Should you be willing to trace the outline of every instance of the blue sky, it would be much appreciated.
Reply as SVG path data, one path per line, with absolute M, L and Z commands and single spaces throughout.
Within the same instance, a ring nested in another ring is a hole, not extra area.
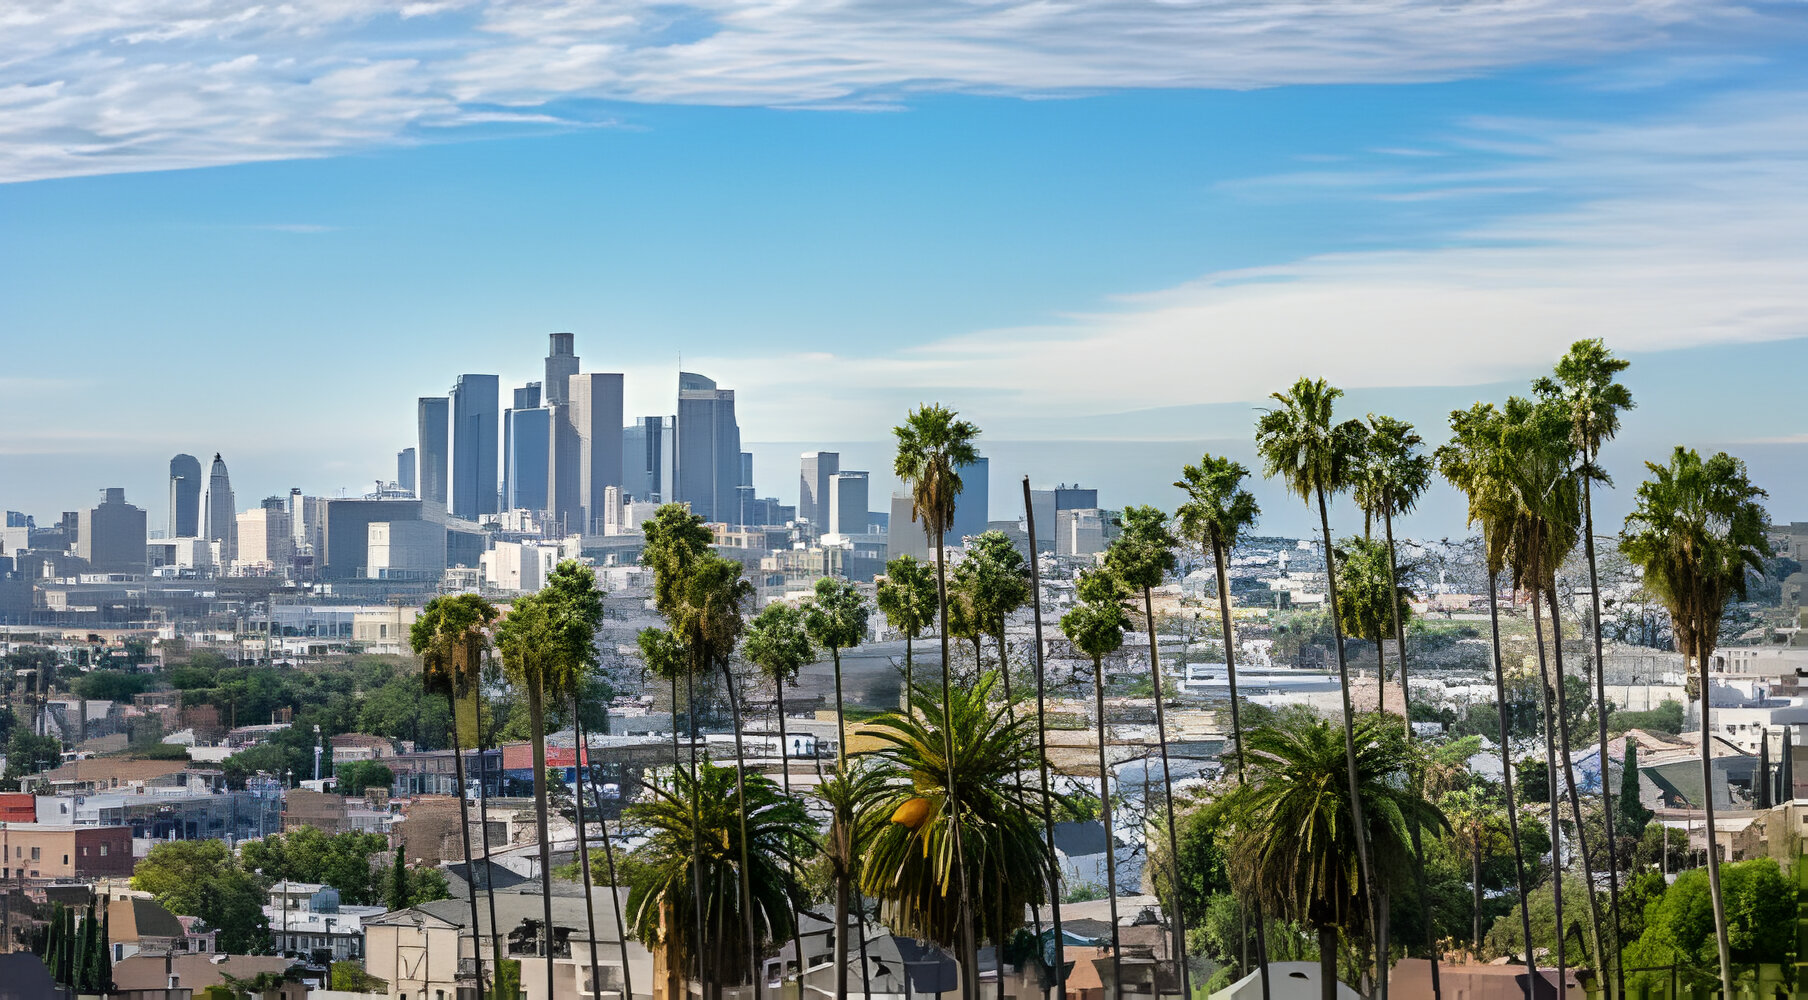
M 1728 448 L 1749 457 L 1780 518 L 1806 517 L 1808 426 L 1790 392 L 1808 346 L 1808 13 L 1798 4 L 1524 2 L 1515 4 L 930 4 L 412 3 L 395 10 L 339 0 L 250 8 L 207 0 L 29 1 L 0 18 L 18 52 L 0 65 L 0 409 L 0 506 L 51 516 L 117 484 L 161 521 L 167 456 L 225 452 L 245 503 L 297 484 L 314 494 L 363 489 L 412 437 L 412 402 L 471 370 L 534 379 L 549 330 L 575 330 L 586 369 L 627 372 L 631 412 L 670 413 L 678 359 L 736 389 L 762 492 L 795 494 L 795 450 L 838 445 L 881 472 L 886 429 L 909 404 L 939 398 L 987 429 L 997 517 L 1018 477 L 1098 484 L 1109 502 L 1171 502 L 1175 463 L 1205 447 L 1246 455 L 1253 404 L 1305 373 L 1351 388 L 1351 412 L 1399 412 L 1436 439 L 1450 406 L 1513 391 L 1579 336 L 1601 336 L 1629 358 L 1641 406 L 1628 421 L 1618 462 L 1623 483 L 1675 443 Z M 1460 532 L 1460 508 L 1435 500 L 1412 526 L 1428 536 Z M 1268 495 L 1273 530 L 1305 530 L 1304 512 Z

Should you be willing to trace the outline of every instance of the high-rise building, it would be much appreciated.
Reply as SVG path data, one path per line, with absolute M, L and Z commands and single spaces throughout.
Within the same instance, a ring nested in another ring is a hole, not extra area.
M 964 538 L 984 533 L 987 525 L 989 489 L 988 484 L 989 462 L 982 456 L 975 463 L 957 469 L 963 485 L 962 492 L 957 496 L 952 527 L 944 534 L 944 544 L 950 548 L 960 546 Z M 913 502 L 910 493 L 894 493 L 891 498 L 887 533 L 889 558 L 909 554 L 921 559 L 933 558 L 934 553 L 922 523 L 912 517 Z M 1043 530 L 1038 519 L 1038 535 Z
M 557 405 L 568 402 L 568 379 L 579 373 L 579 359 L 574 352 L 574 334 L 567 332 L 550 333 L 549 353 L 545 359 L 543 390 L 544 404 Z
M 410 447 L 399 450 L 397 456 L 397 464 L 396 483 L 398 488 L 412 495 L 416 494 L 416 448 Z
M 957 545 L 965 538 L 979 535 L 986 531 L 989 523 L 989 460 L 982 456 L 973 463 L 958 469 L 963 488 L 956 501 L 953 525 L 947 535 L 946 544 Z
M 200 501 L 203 486 L 201 468 L 197 458 L 187 454 L 177 454 L 170 462 L 168 537 L 197 537 L 200 532 Z
M 298 486 L 289 491 L 286 510 L 290 518 L 292 548 L 298 552 L 307 551 L 309 544 L 308 524 L 309 518 L 302 492 Z M 411 461 L 409 468 L 412 474 L 413 465 Z M 412 448 L 404 450 L 412 453 Z
M 754 486 L 753 473 L 753 453 L 744 451 L 740 453 L 738 486 L 749 487 Z
M 545 407 L 509 410 L 505 415 L 505 436 L 507 455 L 504 474 L 505 490 L 505 508 L 513 510 L 542 511 L 548 509 L 548 467 L 552 411 Z
M 147 519 L 144 511 L 126 502 L 123 488 L 108 488 L 103 491 L 103 500 L 97 507 L 79 512 L 77 555 L 88 562 L 95 572 L 142 574 L 146 572 L 147 538 Z
M 547 506 L 556 529 L 565 533 L 582 532 L 585 520 L 582 503 L 581 464 L 581 439 L 570 404 L 566 401 L 548 405 L 549 416 L 547 472 Z
M 1059 511 L 1098 509 L 1098 490 L 1063 484 L 1053 489 L 1043 489 L 1031 490 L 1031 506 L 1034 513 L 1039 549 L 1043 551 L 1056 551 L 1055 526 Z
M 828 497 L 829 521 L 827 528 L 829 533 L 841 535 L 865 535 L 868 529 L 869 474 L 864 471 L 840 471 L 831 477 Z
M 293 555 L 293 535 L 291 523 L 284 498 L 274 498 L 274 507 L 269 500 L 262 507 L 237 514 L 238 553 L 235 566 L 240 573 L 286 573 Z
M 831 477 L 839 471 L 839 452 L 816 451 L 803 454 L 799 488 L 798 518 L 809 521 L 818 532 L 827 531 L 829 487 Z
M 541 406 L 541 383 L 531 382 L 513 391 L 513 406 L 503 413 L 502 441 L 503 451 L 502 478 L 502 504 L 504 509 L 544 510 L 546 506 L 548 439 L 550 412 Z
M 639 417 L 623 429 L 623 490 L 636 501 L 663 503 L 673 498 L 672 476 L 674 465 L 673 451 L 675 442 L 674 417 Z
M 442 506 L 448 504 L 449 436 L 449 400 L 445 397 L 419 397 L 418 402 L 418 415 L 416 495 L 422 500 Z
M 472 520 L 498 511 L 499 402 L 500 392 L 498 376 L 483 374 L 465 374 L 459 376 L 449 393 L 450 435 L 448 478 L 450 497 L 448 511 L 454 516 Z
M 691 511 L 709 522 L 733 522 L 739 517 L 737 488 L 740 476 L 740 436 L 735 417 L 733 390 L 720 390 L 712 379 L 693 373 L 681 372 L 676 419 L 676 500 L 689 503 Z
M 577 429 L 579 468 L 579 505 L 584 511 L 583 533 L 602 533 L 607 505 L 604 493 L 609 487 L 621 487 L 623 470 L 622 445 L 623 376 L 618 373 L 586 373 L 568 379 L 568 398 L 571 424 Z
M 216 452 L 210 470 L 206 501 L 205 538 L 220 543 L 219 562 L 227 566 L 236 556 L 236 506 L 227 468 L 220 454 Z

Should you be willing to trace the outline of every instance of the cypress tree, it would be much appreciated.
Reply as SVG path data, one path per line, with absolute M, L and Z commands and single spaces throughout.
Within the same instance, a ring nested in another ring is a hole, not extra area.
M 65 909 L 66 935 L 70 945 L 65 954 L 65 974 L 63 982 L 79 992 L 82 985 L 80 981 L 85 955 L 83 935 L 81 926 L 78 922 L 79 912 L 74 906 Z
M 101 913 L 99 946 L 94 953 L 94 968 L 92 985 L 95 991 L 104 995 L 112 993 L 114 989 L 111 973 L 112 967 L 110 929 L 110 907 L 102 907 Z
M 54 903 L 48 927 L 45 950 L 43 958 L 46 967 L 54 980 L 60 980 L 63 918 L 63 903 Z
M 1636 741 L 1629 735 L 1625 740 L 1624 763 L 1622 769 L 1621 789 L 1616 802 L 1620 820 L 1626 824 L 1623 835 L 1636 839 L 1640 837 L 1654 814 L 1640 803 Z
M 403 843 L 398 843 L 391 871 L 391 884 L 389 894 L 388 905 L 391 911 L 408 908 L 410 895 Z M 475 868 L 469 864 L 467 868 Z

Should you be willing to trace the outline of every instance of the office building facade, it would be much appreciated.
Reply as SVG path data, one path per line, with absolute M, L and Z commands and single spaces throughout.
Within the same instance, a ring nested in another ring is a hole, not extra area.
M 541 511 L 548 509 L 549 460 L 552 410 L 544 407 L 512 409 L 505 414 L 504 436 L 505 440 L 504 505 L 507 509 Z
M 416 484 L 415 480 L 417 459 L 417 453 L 414 447 L 400 449 L 397 455 L 396 485 L 399 489 L 412 495 L 416 495 Z
M 583 534 L 601 534 L 607 508 L 605 490 L 620 487 L 622 478 L 623 376 L 618 373 L 592 373 L 573 376 L 568 383 L 570 419 L 577 432 L 579 504 L 584 513 Z
M 200 533 L 200 510 L 203 485 L 201 465 L 193 455 L 179 454 L 172 458 L 169 469 L 169 518 L 166 537 L 197 537 Z
M 842 471 L 830 478 L 828 532 L 837 535 L 865 535 L 868 529 L 869 474 L 864 471 Z
M 417 405 L 417 467 L 415 495 L 422 500 L 442 506 L 448 504 L 447 479 L 449 464 L 449 400 L 445 397 L 419 397 Z
M 799 485 L 798 519 L 809 521 L 818 532 L 827 531 L 829 484 L 830 478 L 838 472 L 840 455 L 836 452 L 817 451 L 803 454 Z
M 205 513 L 205 536 L 210 540 L 219 543 L 219 560 L 221 565 L 229 565 L 236 556 L 236 506 L 227 468 L 220 454 L 215 454 L 209 474 Z
M 733 390 L 719 389 L 714 381 L 698 374 L 681 372 L 676 420 L 676 500 L 690 504 L 692 512 L 711 522 L 732 522 L 739 517 L 737 488 L 740 477 L 740 437 L 735 415 Z
M 549 406 L 567 403 L 568 379 L 580 372 L 579 358 L 575 355 L 574 334 L 567 332 L 550 333 L 549 352 L 545 360 L 542 394 L 544 404 Z
M 463 374 L 457 379 L 448 396 L 450 417 L 448 482 L 449 486 L 449 513 L 470 520 L 498 512 L 498 467 L 500 415 L 499 404 L 500 392 L 498 376 L 483 374 Z
M 126 502 L 123 488 L 104 489 L 102 502 L 94 508 L 80 512 L 76 555 L 88 562 L 95 572 L 142 574 L 146 572 L 147 534 L 147 519 L 145 511 Z
M 662 503 L 672 498 L 673 451 L 675 442 L 674 421 L 672 417 L 647 416 L 638 418 L 624 428 L 622 437 L 623 459 L 623 490 L 635 500 Z

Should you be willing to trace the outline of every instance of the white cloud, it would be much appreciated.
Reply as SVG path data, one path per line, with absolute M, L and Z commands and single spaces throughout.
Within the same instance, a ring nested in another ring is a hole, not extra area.
M 1596 127 L 1533 121 L 1475 123 L 1465 141 L 1512 144 L 1522 155 L 1506 165 L 1456 176 L 1429 167 L 1417 180 L 1434 191 L 1455 183 L 1509 185 L 1571 208 L 1509 218 L 1460 232 L 1438 247 L 1315 256 L 1282 266 L 1223 271 L 1172 288 L 1122 296 L 1108 309 L 1025 328 L 987 330 L 881 356 L 699 359 L 701 370 L 733 371 L 760 440 L 801 437 L 831 409 L 845 422 L 878 434 L 906 405 L 937 396 L 981 416 L 1063 418 L 1187 404 L 1259 400 L 1303 374 L 1327 377 L 1346 388 L 1468 385 L 1523 378 L 1544 368 L 1576 338 L 1604 336 L 1617 351 L 1635 353 L 1808 336 L 1808 94 L 1801 93 L 1747 94 L 1691 108 L 1686 118 Z M 1406 183 L 1401 176 L 1297 177 L 1306 193 L 1328 182 L 1383 198 Z
M 1440 0 L 1321 0 L 1311 3 L 1252 0 L 948 0 L 879 4 L 848 0 L 704 0 L 686 5 L 636 0 L 438 0 L 397 6 L 359 0 L 309 0 L 248 6 L 223 0 L 18 0 L 0 7 L 0 107 L 0 181 L 322 155 L 379 144 L 417 141 L 422 131 L 492 122 L 499 106 L 545 112 L 519 120 L 556 128 L 566 121 L 543 106 L 563 98 L 853 109 L 889 109 L 916 92 L 945 91 L 1046 96 L 1128 87 L 1246 88 L 1295 83 L 1416 81 L 1457 77 L 1520 64 L 1654 45 L 1695 32 L 1779 34 L 1797 29 L 1740 6 L 1708 0 L 1533 0 L 1453 4 Z M 1699 63 L 1678 63 L 1678 72 L 1701 73 Z

